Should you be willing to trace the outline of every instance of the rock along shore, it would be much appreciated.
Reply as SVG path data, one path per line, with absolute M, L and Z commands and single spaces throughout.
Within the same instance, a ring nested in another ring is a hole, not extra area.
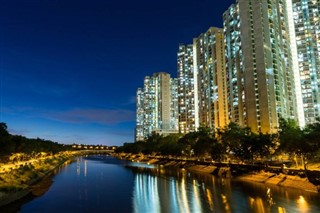
M 275 185 L 285 187 L 298 189 L 307 191 L 312 192 L 318 193 L 319 187 L 309 182 L 310 181 L 306 178 L 302 178 L 298 176 L 289 175 L 283 174 L 278 174 L 267 172 L 262 171 L 258 172 L 255 172 L 244 175 L 237 177 L 238 180 L 246 181 L 251 182 L 256 182 Z
M 165 157 L 159 158 L 155 157 L 151 157 L 140 155 L 126 154 L 122 153 L 115 155 L 115 157 L 131 161 L 142 162 L 161 165 L 165 167 L 172 167 L 183 168 L 191 172 L 205 173 L 210 174 L 221 177 L 228 178 L 233 178 L 240 181 L 255 182 L 267 184 L 277 185 L 278 186 L 292 188 L 318 193 L 320 187 L 310 182 L 306 176 L 305 178 L 304 172 L 300 170 L 296 172 L 291 172 L 291 174 L 282 173 L 281 169 L 277 168 L 273 170 L 269 168 L 270 169 L 261 169 L 261 167 L 255 167 L 244 165 L 234 165 L 219 163 L 204 162 L 193 160 L 187 160 Z M 319 171 L 313 171 L 317 177 L 320 173 Z

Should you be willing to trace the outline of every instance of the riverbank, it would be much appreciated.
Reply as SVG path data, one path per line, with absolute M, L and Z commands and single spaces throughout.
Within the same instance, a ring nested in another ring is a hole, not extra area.
M 0 212 L 2 207 L 20 200 L 27 199 L 30 197 L 36 197 L 40 196 L 45 193 L 50 186 L 52 182 L 51 175 L 55 174 L 60 166 L 69 164 L 78 156 L 85 156 L 94 154 L 111 154 L 112 152 L 105 150 L 82 150 L 80 151 L 69 151 L 61 152 L 55 155 L 51 156 L 43 157 L 22 162 L 4 164 L 0 165 Z
M 310 181 L 306 178 L 302 178 L 298 176 L 289 175 L 283 174 L 279 174 L 262 171 L 258 172 L 255 172 L 243 175 L 236 177 L 236 180 L 246 181 L 249 182 L 255 182 L 274 185 L 285 187 L 298 189 L 306 191 L 318 193 L 319 188 L 313 184 L 309 182 Z
M 114 156 L 121 159 L 130 160 L 128 161 L 144 162 L 150 164 L 156 164 L 161 165 L 164 167 L 170 167 L 183 168 L 191 172 L 204 173 L 210 174 L 221 177 L 228 178 L 233 178 L 240 181 L 255 182 L 275 185 L 283 187 L 298 189 L 318 193 L 320 188 L 320 187 L 310 182 L 302 170 L 298 170 L 295 172 L 288 173 L 288 170 L 285 171 L 280 168 L 273 168 L 275 169 L 267 168 L 261 169 L 261 167 L 254 167 L 246 165 L 225 164 L 221 163 L 203 162 L 201 161 L 171 158 L 161 157 L 163 158 L 139 155 L 125 154 L 122 153 Z M 314 173 L 320 171 L 311 171 Z
M 70 162 L 79 152 L 64 152 L 59 154 L 52 156 L 35 160 L 31 162 L 27 162 L 23 164 L 16 165 L 15 167 L 8 168 L 4 171 L 0 173 L 0 206 L 4 206 L 15 201 L 20 199 L 32 193 L 32 186 L 33 186 L 47 176 L 54 173 L 55 169 L 62 165 Z M 2 166 L 5 167 L 6 165 Z

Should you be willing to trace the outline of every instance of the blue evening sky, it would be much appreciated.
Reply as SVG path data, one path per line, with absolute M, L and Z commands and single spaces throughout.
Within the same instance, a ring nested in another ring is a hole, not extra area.
M 39 137 L 61 143 L 78 143 L 116 145 L 134 141 L 135 115 L 135 97 L 136 89 L 143 86 L 144 76 L 151 75 L 155 72 L 164 71 L 176 77 L 176 57 L 179 43 L 192 43 L 192 39 L 212 26 L 222 27 L 222 14 L 236 0 L 76 0 L 0 0 L 0 79 L 1 83 L 0 94 L 0 120 L 8 125 L 10 133 L 33 138 Z

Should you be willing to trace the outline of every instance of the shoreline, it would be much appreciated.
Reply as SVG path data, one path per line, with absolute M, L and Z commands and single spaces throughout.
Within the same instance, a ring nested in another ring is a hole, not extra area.
M 10 169 L 6 169 L 7 171 L 0 173 L 0 209 L 28 197 L 36 197 L 40 196 L 46 192 L 42 186 L 38 186 L 37 184 L 43 181 L 47 178 L 51 180 L 50 176 L 54 175 L 56 171 L 60 166 L 69 164 L 69 163 L 73 162 L 74 158 L 78 156 L 84 156 L 94 154 L 106 154 L 105 150 L 82 150 L 80 151 L 67 151 L 51 156 L 34 160 L 32 163 L 28 162 L 23 163 Z M 107 154 L 111 154 L 108 151 Z
M 223 165 L 214 165 L 210 162 L 190 161 L 182 159 L 160 158 L 150 157 L 138 155 L 126 154 L 114 154 L 113 156 L 120 159 L 150 164 L 154 164 L 170 168 L 182 168 L 188 171 L 198 173 L 209 174 L 220 177 L 227 178 L 231 178 L 237 181 L 254 182 L 279 186 L 281 187 L 302 190 L 309 192 L 319 193 L 320 186 L 317 186 L 308 181 L 307 177 L 300 177 L 296 175 L 290 175 L 282 173 L 269 172 L 263 170 L 242 172 L 240 167 L 237 172 L 241 171 L 241 174 L 234 175 L 234 168 Z M 46 178 L 55 173 L 55 170 L 60 166 L 64 164 L 69 164 L 77 156 L 85 155 L 89 153 L 76 152 L 66 155 L 64 154 L 43 160 L 43 164 L 36 162 L 42 165 L 38 167 L 33 165 L 26 165 L 11 171 L 9 175 L 14 177 L 18 177 L 14 182 L 3 184 L 4 176 L 3 178 L 4 173 L 0 174 L 0 208 L 8 205 L 29 196 L 39 196 L 35 190 L 37 184 Z M 28 169 L 24 166 L 29 166 L 29 169 Z M 42 195 L 45 191 L 41 192 Z
M 191 172 L 211 174 L 215 176 L 226 178 L 231 178 L 237 181 L 253 182 L 274 185 L 286 188 L 289 188 L 301 190 L 309 192 L 318 193 L 320 192 L 320 185 L 316 185 L 310 182 L 307 177 L 301 177 L 297 175 L 286 174 L 281 172 L 276 168 L 274 172 L 266 171 L 263 169 L 257 170 L 250 168 L 248 169 L 244 164 L 241 168 L 241 165 L 232 165 L 226 166 L 229 164 L 214 164 L 206 162 L 202 162 L 172 159 L 168 158 L 163 158 L 147 157 L 140 155 L 125 154 L 121 154 L 115 155 L 115 157 L 131 161 L 142 162 L 150 164 L 162 165 L 164 167 L 179 168 L 183 168 Z
M 40 159 L 31 164 L 20 165 L 19 167 L 3 173 L 0 173 L 0 208 L 9 205 L 22 199 L 28 196 L 38 196 L 38 193 L 35 189 L 36 185 L 43 180 L 54 174 L 56 169 L 63 165 L 71 163 L 74 157 L 81 155 L 81 152 L 66 152 L 60 154 L 56 156 L 52 156 L 44 159 Z
M 317 186 L 309 182 L 307 178 L 302 178 L 298 176 L 289 175 L 283 174 L 279 174 L 262 171 L 258 172 L 255 172 L 235 177 L 235 180 L 237 180 L 249 182 L 254 182 L 261 183 L 269 185 L 274 185 L 287 188 L 297 189 L 309 192 L 318 193 L 319 193 L 319 186 Z
M 32 195 L 32 187 L 38 183 L 45 178 L 49 176 L 54 173 L 55 169 L 62 165 L 66 163 L 70 160 L 68 157 L 57 157 L 53 157 L 54 160 L 57 160 L 57 162 L 53 164 L 48 164 L 50 165 L 45 164 L 42 168 L 36 169 L 32 168 L 32 166 L 24 166 L 10 172 L 12 174 L 2 174 L 1 177 L 6 176 L 13 177 L 17 177 L 12 183 L 4 182 L 4 184 L 2 180 L 2 189 L 0 192 L 0 207 L 5 206 L 21 199 L 27 196 Z M 18 178 L 17 175 L 22 175 Z

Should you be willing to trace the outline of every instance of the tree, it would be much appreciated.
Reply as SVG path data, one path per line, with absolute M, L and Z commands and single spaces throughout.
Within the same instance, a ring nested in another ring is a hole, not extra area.
M 312 147 L 309 142 L 305 140 L 305 137 L 306 131 L 301 130 L 295 121 L 291 119 L 287 120 L 286 120 L 282 118 L 279 121 L 279 140 L 280 144 L 278 150 L 278 151 L 283 152 L 289 153 L 291 155 L 296 155 L 301 156 L 302 162 L 304 166 L 305 169 L 307 169 L 307 159 L 311 152 L 312 154 Z
M 162 137 L 160 134 L 153 132 L 151 136 L 147 139 L 145 145 L 145 149 L 143 153 L 146 154 L 151 154 L 158 153 L 159 151 L 160 140 Z
M 9 136 L 9 132 L 7 131 L 7 127 L 6 123 L 1 122 L 0 125 L 0 137 L 2 137 Z
M 220 150 L 225 152 L 230 155 L 232 155 L 238 159 L 242 161 L 247 161 L 254 162 L 255 158 L 261 157 L 268 156 L 274 148 L 274 136 L 269 134 L 257 133 L 252 132 L 249 127 L 241 127 L 235 123 L 231 123 L 223 129 L 218 131 L 218 140 L 223 145 L 217 145 Z
M 307 126 L 304 130 L 304 143 L 307 143 L 310 148 L 310 155 L 315 159 L 320 157 L 319 155 L 320 153 L 318 153 L 320 149 L 320 139 L 319 141 L 320 135 L 320 122 L 319 118 L 316 119 L 318 120 L 314 123 L 307 125 Z
M 254 154 L 258 157 L 262 158 L 264 157 L 268 157 L 272 154 L 273 154 L 275 150 L 277 145 L 276 142 L 276 135 L 274 134 L 264 134 L 260 132 L 257 136 L 257 143 L 253 144 L 254 145 L 253 148 Z
M 207 127 L 201 127 L 197 130 L 199 131 L 191 132 L 189 133 L 180 138 L 178 143 L 182 145 L 182 149 L 184 154 L 188 156 L 195 155 L 199 157 L 201 157 L 211 153 L 213 141 L 215 140 L 214 135 L 214 133 L 212 129 Z
M 233 155 L 241 160 L 243 160 L 243 156 L 244 156 L 247 149 L 248 148 L 244 147 L 243 141 L 247 141 L 249 139 L 244 137 L 251 132 L 249 128 L 243 128 L 238 125 L 238 124 L 231 122 L 230 124 L 223 129 L 218 132 L 219 139 L 221 142 L 226 148 L 226 153 L 229 154 L 233 154 Z
M 211 128 L 205 127 L 200 127 L 196 133 L 195 142 L 193 146 L 192 147 L 194 151 L 194 154 L 199 157 L 204 156 L 211 153 L 213 142 L 215 140 L 214 136 L 214 132 Z
M 226 146 L 224 146 L 221 142 L 216 139 L 215 139 L 212 144 L 211 151 L 210 155 L 213 160 L 221 162 L 222 161 L 224 156 L 226 153 Z
M 164 137 L 159 140 L 159 150 L 162 155 L 181 155 L 182 147 L 182 145 L 178 143 L 179 138 L 181 137 L 180 134 L 171 134 L 169 135 Z
M 117 152 L 122 152 L 127 153 L 138 154 L 142 152 L 145 148 L 145 142 L 139 141 L 140 142 L 132 143 L 124 143 L 123 146 L 119 147 L 118 146 Z
M 308 152 L 309 148 L 307 143 L 303 143 L 304 133 L 298 126 L 296 122 L 293 119 L 285 120 L 282 117 L 279 121 L 279 139 L 280 143 L 279 147 L 279 151 L 281 151 L 289 153 L 301 153 Z
M 189 132 L 179 139 L 178 142 L 182 147 L 182 151 L 185 155 L 190 156 L 191 156 L 193 149 L 194 146 L 196 142 L 197 138 L 197 132 Z

